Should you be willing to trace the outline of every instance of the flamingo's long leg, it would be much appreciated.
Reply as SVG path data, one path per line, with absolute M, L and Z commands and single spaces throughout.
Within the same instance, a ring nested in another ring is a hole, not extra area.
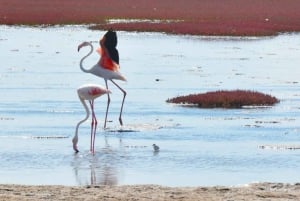
M 93 105 L 92 101 L 89 101 L 92 113 L 91 129 L 90 136 L 90 151 L 92 152 L 93 137 L 94 124 L 93 111 Z
M 108 97 L 107 102 L 107 106 L 105 118 L 104 125 L 104 130 L 106 127 L 108 113 L 110 102 L 110 96 L 108 92 L 107 95 Z M 106 88 L 108 91 L 108 84 L 106 79 L 105 80 Z
M 94 100 L 90 100 L 89 102 L 91 107 L 92 115 L 91 131 L 91 146 L 90 150 L 93 154 L 94 152 L 95 137 L 97 125 L 97 121 L 94 110 Z
M 95 138 L 97 127 L 97 122 L 98 124 L 96 116 L 94 110 L 93 112 L 94 116 L 93 114 L 94 122 L 94 126 L 93 141 L 93 154 L 94 152 L 94 151 L 95 147 L 94 149 L 95 143 Z
M 126 91 L 123 89 L 117 84 L 112 80 L 110 81 L 121 90 L 123 94 L 123 98 L 120 112 L 119 119 L 120 124 L 123 125 L 122 117 L 123 107 L 126 95 L 127 95 Z

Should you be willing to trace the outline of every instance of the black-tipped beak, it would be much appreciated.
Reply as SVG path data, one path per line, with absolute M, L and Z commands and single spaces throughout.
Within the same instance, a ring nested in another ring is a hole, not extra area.
M 79 151 L 77 147 L 77 145 L 73 145 L 73 149 L 75 152 L 76 153 L 80 152 Z
M 78 147 L 73 147 L 74 150 L 76 154 L 80 151 L 76 148 Z
M 83 44 L 85 43 L 83 43 L 79 45 L 77 51 L 78 49 L 78 53 L 80 50 L 84 45 Z

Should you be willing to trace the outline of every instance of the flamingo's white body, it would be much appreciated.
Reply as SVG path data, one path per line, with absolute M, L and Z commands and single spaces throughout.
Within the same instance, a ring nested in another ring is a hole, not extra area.
M 83 62 L 87 57 L 91 55 L 94 49 L 91 43 L 87 42 L 84 42 L 78 46 L 78 52 L 82 47 L 86 46 L 90 46 L 90 49 L 89 53 L 80 60 L 80 67 L 82 71 L 86 73 L 90 73 L 100 77 L 104 78 L 106 86 L 107 91 L 108 89 L 108 85 L 107 80 L 109 80 L 122 91 L 123 95 L 122 105 L 121 107 L 119 119 L 120 124 L 123 125 L 122 119 L 122 115 L 123 107 L 126 95 L 126 91 L 122 89 L 119 85 L 114 82 L 113 80 L 119 80 L 126 81 L 126 78 L 119 72 L 119 68 L 113 71 L 108 69 L 103 68 L 99 63 L 98 65 L 98 63 L 91 68 L 89 69 L 85 69 L 83 66 Z M 105 119 L 107 119 L 107 117 L 110 101 L 110 97 L 108 92 L 108 99 L 106 113 L 106 117 Z M 106 120 L 105 120 L 104 124 L 104 128 L 106 128 Z
M 94 100 L 102 95 L 112 93 L 104 87 L 100 85 L 92 84 L 86 84 L 81 86 L 77 89 L 78 96 L 86 111 L 86 117 L 78 123 L 76 127 L 75 134 L 72 141 L 73 143 L 73 148 L 75 152 L 78 152 L 77 144 L 78 142 L 78 132 L 79 126 L 89 118 L 90 112 L 90 111 L 85 101 L 89 101 L 92 114 L 91 131 L 91 139 L 90 150 L 93 154 L 94 153 L 94 149 L 95 137 L 97 125 L 97 121 L 94 110 Z

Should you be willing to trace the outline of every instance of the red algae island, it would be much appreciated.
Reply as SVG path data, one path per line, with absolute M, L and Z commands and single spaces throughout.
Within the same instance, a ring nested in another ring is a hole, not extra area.
M 167 100 L 168 103 L 173 103 L 177 104 L 186 105 L 196 106 L 202 108 L 241 108 L 247 106 L 270 106 L 275 104 L 279 102 L 277 98 L 258 92 L 252 91 L 236 90 L 231 91 L 221 91 L 209 92 L 201 94 L 192 94 L 184 96 L 180 96 L 173 98 Z

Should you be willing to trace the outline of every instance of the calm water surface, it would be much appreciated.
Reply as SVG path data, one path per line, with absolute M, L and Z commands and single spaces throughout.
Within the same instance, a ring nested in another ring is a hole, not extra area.
M 102 129 L 107 97 L 102 97 L 96 101 L 96 110 L 99 123 L 96 140 L 96 155 L 89 154 L 90 121 L 80 126 L 79 143 L 80 153 L 74 154 L 71 141 L 78 121 L 85 117 L 84 110 L 77 97 L 76 88 L 85 83 L 93 83 L 104 84 L 103 79 L 82 72 L 79 68 L 79 61 L 88 51 L 88 47 L 77 53 L 77 45 L 83 41 L 92 41 L 95 46 L 104 32 L 87 30 L 83 27 L 32 28 L 0 26 L 0 55 L 1 59 L 0 76 L 0 183 L 81 185 L 96 184 L 120 185 L 125 184 L 158 184 L 171 186 L 224 185 L 237 185 L 263 181 L 282 182 L 300 182 L 300 150 L 281 148 L 300 146 L 300 69 L 300 34 L 281 35 L 276 37 L 255 38 L 176 36 L 154 33 L 118 33 L 121 70 L 129 82 L 118 82 L 128 93 L 126 100 L 123 119 L 125 126 L 120 128 L 118 121 L 118 116 L 122 95 L 114 86 L 110 85 L 113 94 L 109 116 L 108 131 Z M 218 90 L 222 89 L 243 89 L 254 90 L 273 95 L 280 99 L 280 103 L 271 108 L 231 109 L 200 109 L 176 106 L 165 102 L 169 98 L 176 96 Z M 96 63 L 99 56 L 95 53 L 84 64 L 88 67 Z M 154 153 L 152 147 L 153 142 L 161 147 L 160 152 Z M 129 132 L 117 132 L 121 128 Z M 266 146 L 265 150 L 259 147 Z

